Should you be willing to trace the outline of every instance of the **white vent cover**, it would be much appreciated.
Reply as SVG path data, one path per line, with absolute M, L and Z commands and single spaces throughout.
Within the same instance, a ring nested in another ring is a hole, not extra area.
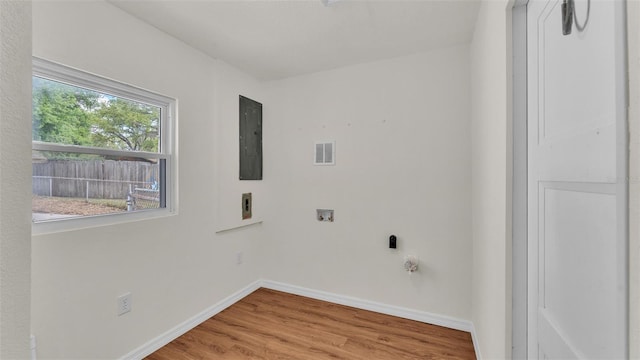
M 315 150 L 314 165 L 335 165 L 335 141 L 326 141 L 322 142 L 315 142 Z

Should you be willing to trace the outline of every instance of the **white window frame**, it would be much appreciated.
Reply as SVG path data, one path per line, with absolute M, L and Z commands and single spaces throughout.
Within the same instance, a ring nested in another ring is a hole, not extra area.
M 157 93 L 53 62 L 33 56 L 32 61 L 32 76 L 38 77 L 79 87 L 158 107 L 161 108 L 159 152 L 130 151 L 72 145 L 65 145 L 36 141 L 32 141 L 32 150 L 65 152 L 102 155 L 126 155 L 152 159 L 165 160 L 165 208 L 153 209 L 60 219 L 33 222 L 32 231 L 33 235 L 65 231 L 137 221 L 169 216 L 177 214 L 177 171 L 176 144 L 175 136 L 177 119 L 176 114 L 177 100 Z

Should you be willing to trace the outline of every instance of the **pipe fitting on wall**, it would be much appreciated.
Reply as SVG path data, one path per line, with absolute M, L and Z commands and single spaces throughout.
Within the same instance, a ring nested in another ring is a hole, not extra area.
M 405 271 L 409 272 L 410 274 L 415 272 L 418 270 L 419 260 L 416 256 L 415 256 L 410 255 L 405 257 L 404 266 Z

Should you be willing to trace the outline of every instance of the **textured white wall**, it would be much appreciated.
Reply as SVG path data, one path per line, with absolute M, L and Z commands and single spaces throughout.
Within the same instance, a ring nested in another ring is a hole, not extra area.
M 259 236 L 259 226 L 221 234 L 215 233 L 222 225 L 217 212 L 234 211 L 239 218 L 241 191 L 260 191 L 238 181 L 226 180 L 223 191 L 235 194 L 233 204 L 219 205 L 217 179 L 237 174 L 237 164 L 215 163 L 228 151 L 238 152 L 237 137 L 217 135 L 216 128 L 230 128 L 238 123 L 237 96 L 241 94 L 261 100 L 260 86 L 256 81 L 227 65 L 212 59 L 102 1 L 80 2 L 33 2 L 33 55 L 155 91 L 178 99 L 179 125 L 179 214 L 173 217 L 37 236 L 33 237 L 32 329 L 38 340 L 38 357 L 43 358 L 117 358 L 195 315 L 257 279 L 260 258 L 255 243 Z M 120 317 L 116 316 L 116 296 L 128 291 L 133 293 L 133 312 Z M 237 252 L 244 252 L 244 264 L 237 266 L 235 262 Z M 28 146 L 23 154 L 30 154 Z
M 482 357 L 486 359 L 500 359 L 509 358 L 511 354 L 511 258 L 510 197 L 511 135 L 508 83 L 509 79 L 508 48 L 511 27 L 508 19 L 507 0 L 494 1 L 488 0 L 482 2 L 471 47 L 472 148 L 472 191 L 473 275 L 472 290 L 473 320 Z
M 469 47 L 461 46 L 405 57 L 365 64 L 268 83 L 266 89 L 269 106 L 265 109 L 266 177 L 277 179 L 270 186 L 269 198 L 270 210 L 265 215 L 264 229 L 267 241 L 262 252 L 269 261 L 262 272 L 265 278 L 310 288 L 468 320 L 471 315 L 470 148 Z M 313 166 L 314 141 L 336 140 L 336 166 Z M 409 253 L 421 259 L 420 272 L 409 276 L 403 269 L 403 257 Z M 315 220 L 316 208 L 335 209 L 335 223 L 325 223 Z M 398 235 L 398 250 L 387 248 L 390 234 Z
M 16 2 L 0 1 L 0 358 L 7 359 L 29 358 L 30 290 L 31 225 L 30 216 L 30 185 L 28 180 L 31 176 L 30 155 L 31 132 L 29 121 L 31 114 L 31 2 Z

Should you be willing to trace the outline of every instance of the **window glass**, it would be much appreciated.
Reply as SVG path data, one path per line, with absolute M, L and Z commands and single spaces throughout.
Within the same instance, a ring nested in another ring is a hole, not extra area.
M 33 76 L 33 140 L 59 144 L 88 146 L 130 151 L 143 151 L 158 152 L 159 148 L 160 107 L 150 105 L 51 80 Z

